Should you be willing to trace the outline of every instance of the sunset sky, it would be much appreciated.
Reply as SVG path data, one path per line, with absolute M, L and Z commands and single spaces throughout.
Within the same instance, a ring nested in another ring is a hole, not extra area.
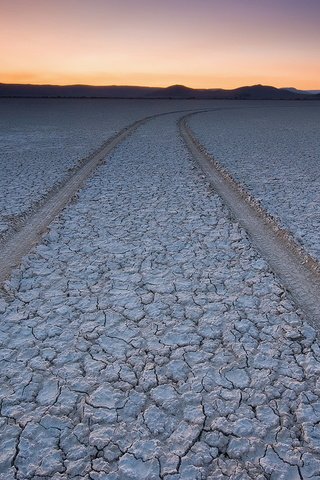
M 320 0 L 44 0 L 0 0 L 0 83 L 35 83 L 111 85 L 109 84 L 166 86 L 177 83 L 193 87 L 213 87 L 231 88 L 259 83 L 283 87 L 291 86 L 303 89 L 320 89 Z

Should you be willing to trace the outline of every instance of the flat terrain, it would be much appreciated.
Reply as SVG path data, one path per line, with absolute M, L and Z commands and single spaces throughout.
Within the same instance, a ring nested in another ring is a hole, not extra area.
M 315 331 L 292 302 L 278 280 L 254 248 L 246 234 L 234 220 L 192 160 L 179 135 L 176 123 L 181 114 L 152 119 L 120 145 L 81 190 L 78 199 L 67 207 L 43 239 L 6 284 L 0 301 L 1 323 L 1 435 L 0 480 L 81 479 L 92 480 L 283 479 L 320 478 L 320 393 L 319 388 L 320 350 Z
M 190 118 L 189 124 L 199 140 L 218 162 L 224 166 L 263 206 L 271 214 L 287 229 L 293 233 L 295 237 L 311 254 L 320 260 L 320 244 L 319 240 L 320 222 L 320 107 L 317 103 L 293 102 L 266 102 L 262 108 L 254 102 L 250 108 L 238 108 L 201 114 Z
M 152 114 L 175 110 L 211 108 L 216 102 L 184 102 L 147 100 L 143 101 L 129 100 L 123 101 L 119 100 L 61 99 L 0 99 L 0 192 L 0 237 L 7 235 L 20 218 L 31 212 L 37 203 L 41 203 L 52 189 L 63 182 L 70 170 L 81 164 L 83 159 L 88 156 L 120 130 L 137 120 Z

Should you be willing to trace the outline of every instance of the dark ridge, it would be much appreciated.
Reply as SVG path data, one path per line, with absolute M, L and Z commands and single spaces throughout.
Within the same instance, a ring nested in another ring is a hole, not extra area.
M 101 86 L 79 85 L 57 86 L 59 85 L 41 85 L 19 84 L 0 84 L 0 97 L 79 97 L 102 98 L 100 97 L 113 98 L 143 97 L 154 89 L 148 87 L 122 86 Z
M 256 85 L 252 86 L 246 86 L 235 89 L 233 92 L 236 98 L 243 99 L 280 99 L 278 98 L 285 99 L 290 99 L 295 98 L 301 96 L 299 94 L 285 90 L 278 89 L 271 86 Z
M 158 88 L 154 91 L 149 94 L 150 97 L 156 96 L 159 98 L 196 98 L 196 97 L 198 90 L 193 89 L 182 85 L 174 85 L 164 88 Z
M 287 88 L 283 88 L 280 90 L 285 90 L 290 91 L 295 93 L 306 94 L 314 95 L 315 94 L 319 94 L 320 92 L 320 90 L 300 90 L 293 87 L 285 87 Z
M 280 89 L 270 86 L 258 85 L 246 86 L 231 90 L 219 89 L 195 89 L 180 85 L 175 85 L 164 88 L 145 87 L 135 86 L 106 86 L 72 85 L 65 86 L 51 85 L 9 84 L 0 83 L 0 97 L 5 98 L 81 98 L 148 99 L 229 99 L 252 100 L 319 100 L 320 94 L 303 93 L 284 88 Z

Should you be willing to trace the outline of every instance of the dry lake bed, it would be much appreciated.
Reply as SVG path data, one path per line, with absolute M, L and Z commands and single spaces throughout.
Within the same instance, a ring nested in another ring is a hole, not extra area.
M 249 235 L 217 194 L 181 137 L 178 124 L 181 117 L 195 111 L 186 121 L 199 143 L 282 226 L 317 264 L 319 260 L 320 193 L 320 105 L 312 102 L 205 101 L 0 99 L 0 231 L 2 249 L 63 184 L 67 183 L 93 152 L 127 126 L 139 120 L 147 119 L 113 149 L 42 235 L 2 285 L 0 292 L 0 440 L 0 480 L 185 480 L 256 479 L 283 480 L 320 479 L 320 349 L 318 327 L 296 301 L 252 241 Z

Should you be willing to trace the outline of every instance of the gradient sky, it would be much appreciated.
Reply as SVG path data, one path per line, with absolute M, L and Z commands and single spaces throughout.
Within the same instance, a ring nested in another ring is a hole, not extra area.
M 0 83 L 45 83 L 66 84 L 81 83 L 106 86 L 110 84 L 164 86 L 178 83 L 193 87 L 213 87 L 231 88 L 259 83 L 308 89 L 320 89 L 320 0 L 99 0 L 0 0 Z

